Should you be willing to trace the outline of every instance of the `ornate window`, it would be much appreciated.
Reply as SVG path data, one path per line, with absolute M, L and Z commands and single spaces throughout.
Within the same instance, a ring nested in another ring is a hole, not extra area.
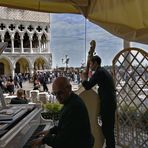
M 4 42 L 8 42 L 8 46 L 6 47 L 11 48 L 11 38 L 9 32 L 7 31 L 4 36 Z
M 30 44 L 29 37 L 27 33 L 25 33 L 24 36 L 23 44 L 24 48 L 30 48 Z
M 4 30 L 6 27 L 2 22 L 0 25 L 0 30 Z
M 16 32 L 14 38 L 14 48 L 20 48 L 21 46 L 20 36 L 18 32 Z
M 48 34 L 48 26 L 47 27 L 46 25 L 45 30 Z
M 20 27 L 18 27 L 20 31 L 22 31 L 26 28 L 22 25 L 22 24 L 18 26 Z
M 41 43 L 45 43 L 47 41 L 46 38 L 45 34 L 44 33 L 41 37 Z
M 15 28 L 16 27 L 12 24 L 10 24 L 9 28 L 12 32 Z
M 39 32 L 43 31 L 41 30 L 43 29 L 39 26 L 35 29 Z
M 29 25 L 29 27 L 27 29 L 31 32 L 35 29 L 31 26 L 33 25 Z
M 34 33 L 33 37 L 32 46 L 33 48 L 37 48 L 39 45 L 38 37 L 36 33 Z

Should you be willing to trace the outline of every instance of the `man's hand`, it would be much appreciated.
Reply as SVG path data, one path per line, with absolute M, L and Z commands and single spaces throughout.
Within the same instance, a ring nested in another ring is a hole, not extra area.
M 81 73 L 81 77 L 82 81 L 87 80 L 88 79 L 88 75 L 87 75 L 86 71 L 84 71 Z
M 42 141 L 43 137 L 40 137 L 40 138 L 32 140 L 30 143 L 30 144 L 32 148 L 37 148 L 39 146 L 37 145 L 42 145 L 43 144 Z
M 30 142 L 31 147 L 33 148 L 37 148 L 39 146 L 37 145 L 42 145 L 43 143 L 42 144 L 42 139 L 47 135 L 49 131 L 48 130 L 46 131 L 42 131 L 36 134 L 35 136 L 38 138 L 33 140 Z
M 39 136 L 43 137 L 47 135 L 49 131 L 48 130 L 46 131 L 42 131 L 36 134 L 37 137 L 41 137 Z

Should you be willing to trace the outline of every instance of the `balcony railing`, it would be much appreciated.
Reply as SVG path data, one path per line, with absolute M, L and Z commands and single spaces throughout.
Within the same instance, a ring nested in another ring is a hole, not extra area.
M 11 48 L 7 48 L 3 51 L 5 52 L 9 52 L 9 53 L 13 50 Z
M 14 48 L 14 53 L 22 53 L 22 49 L 20 48 Z M 12 53 L 12 48 L 6 48 L 4 51 L 4 53 Z M 29 48 L 23 48 L 23 52 L 26 53 L 30 53 L 31 51 L 31 49 Z M 39 53 L 40 51 L 41 50 L 38 48 L 32 48 L 33 53 Z M 44 52 L 48 52 L 48 49 L 44 49 L 42 50 L 41 51 Z

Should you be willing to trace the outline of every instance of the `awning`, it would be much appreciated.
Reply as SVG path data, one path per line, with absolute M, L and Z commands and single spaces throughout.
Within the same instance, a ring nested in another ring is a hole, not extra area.
M 109 32 L 113 34 L 126 40 L 131 41 L 148 44 L 148 0 L 0 0 L 0 5 L 14 8 L 18 8 L 37 11 L 53 13 L 68 13 L 81 14 L 83 15 L 92 22 L 100 26 Z

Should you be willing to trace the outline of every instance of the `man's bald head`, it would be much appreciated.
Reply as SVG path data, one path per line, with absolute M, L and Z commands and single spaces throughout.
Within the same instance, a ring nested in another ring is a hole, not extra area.
M 61 104 L 64 104 L 65 100 L 69 97 L 72 91 L 71 89 L 71 85 L 69 81 L 66 77 L 58 77 L 58 79 L 57 77 L 53 83 L 52 87 L 53 93 Z
M 71 85 L 69 81 L 66 77 L 57 77 L 53 83 L 52 89 L 53 88 L 55 87 L 61 89 L 67 86 L 70 86 Z

